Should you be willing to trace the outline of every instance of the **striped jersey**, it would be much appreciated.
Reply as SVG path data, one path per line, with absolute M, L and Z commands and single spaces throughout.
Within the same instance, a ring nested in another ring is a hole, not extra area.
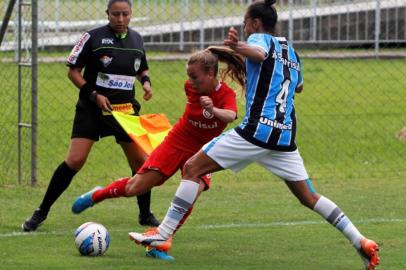
M 247 41 L 248 45 L 262 48 L 266 55 L 266 59 L 262 62 L 255 62 L 247 58 L 246 61 L 246 113 L 242 121 L 235 129 L 238 134 L 248 141 L 260 147 L 281 151 L 293 151 L 297 148 L 295 143 L 296 125 L 294 102 L 295 89 L 303 84 L 303 79 L 301 69 L 301 63 L 299 57 L 292 47 L 284 37 L 275 37 L 269 34 L 261 33 L 256 33 L 249 36 Z

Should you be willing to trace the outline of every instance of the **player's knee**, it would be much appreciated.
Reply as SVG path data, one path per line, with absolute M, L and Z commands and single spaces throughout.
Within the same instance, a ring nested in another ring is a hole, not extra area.
M 200 175 L 198 169 L 199 171 L 199 167 L 194 163 L 193 159 L 189 159 L 185 164 L 183 168 L 183 178 L 185 179 L 196 180 L 194 179 L 198 180 Z
M 82 168 L 86 161 L 86 158 L 80 157 L 68 157 L 65 162 L 70 168 L 76 171 L 78 171 Z
M 319 196 L 315 193 L 310 193 L 309 196 L 305 196 L 301 197 L 298 198 L 301 204 L 306 207 L 310 209 L 313 209 L 318 200 Z

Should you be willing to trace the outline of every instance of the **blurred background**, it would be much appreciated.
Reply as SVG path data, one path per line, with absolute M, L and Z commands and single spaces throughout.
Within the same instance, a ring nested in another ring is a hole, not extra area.
M 279 19 L 278 34 L 287 38 L 294 46 L 303 60 L 304 92 L 296 97 L 298 124 L 297 143 L 312 179 L 347 179 L 402 178 L 406 176 L 405 156 L 406 144 L 402 130 L 406 125 L 406 0 L 279 0 L 276 4 Z M 0 5 L 1 18 L 0 77 L 2 109 L 0 119 L 0 185 L 46 185 L 55 168 L 64 159 L 67 152 L 78 91 L 67 78 L 66 59 L 75 43 L 83 32 L 107 23 L 105 0 L 1 0 Z M 154 96 L 150 102 L 143 102 L 139 91 L 136 96 L 142 103 L 142 113 L 165 113 L 173 124 L 184 110 L 183 82 L 186 78 L 185 63 L 191 52 L 212 45 L 221 45 L 231 25 L 237 28 L 243 40 L 242 29 L 243 16 L 251 0 L 134 0 L 131 27 L 143 36 L 150 67 Z M 85 166 L 77 177 L 108 179 L 131 174 L 123 154 L 112 138 L 105 138 L 96 144 Z M 256 167 L 252 177 L 269 177 L 263 170 Z M 239 93 L 240 119 L 244 111 L 244 97 Z

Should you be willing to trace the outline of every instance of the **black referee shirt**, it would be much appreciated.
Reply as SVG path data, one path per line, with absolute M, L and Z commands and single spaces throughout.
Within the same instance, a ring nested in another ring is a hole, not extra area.
M 107 97 L 113 103 L 122 103 L 127 102 L 133 99 L 135 95 L 135 85 L 137 82 L 136 76 L 148 68 L 142 37 L 139 33 L 129 28 L 127 34 L 122 37 L 116 35 L 111 26 L 107 25 L 89 31 L 83 34 L 72 50 L 68 58 L 67 63 L 68 67 L 77 67 L 84 68 L 84 79 L 90 84 L 101 94 Z

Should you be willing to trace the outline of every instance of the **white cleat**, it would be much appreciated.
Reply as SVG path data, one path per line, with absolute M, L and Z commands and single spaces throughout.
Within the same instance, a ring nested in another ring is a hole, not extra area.
M 171 241 L 167 241 L 171 238 L 166 238 L 162 236 L 159 232 L 158 228 L 154 228 L 148 230 L 144 233 L 129 232 L 129 238 L 138 244 L 144 246 L 157 248 L 161 250 L 169 250 L 170 246 L 167 245 L 171 245 Z

